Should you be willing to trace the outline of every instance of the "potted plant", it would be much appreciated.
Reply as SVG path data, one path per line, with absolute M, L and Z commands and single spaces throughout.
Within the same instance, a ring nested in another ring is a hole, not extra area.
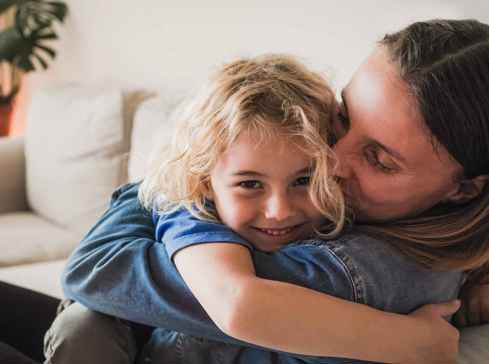
M 21 77 L 23 73 L 33 71 L 40 67 L 44 69 L 48 68 L 48 59 L 53 59 L 57 53 L 45 43 L 57 39 L 55 23 L 63 23 L 69 9 L 63 1 L 35 0 L 0 0 L 0 124 L 0 136 L 8 134 L 9 122 L 13 107 L 13 101 L 20 88 Z

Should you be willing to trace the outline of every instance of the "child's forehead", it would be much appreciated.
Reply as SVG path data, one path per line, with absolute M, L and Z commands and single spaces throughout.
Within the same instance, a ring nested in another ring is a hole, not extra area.
M 263 140 L 258 144 L 251 133 L 241 135 L 224 153 L 219 156 L 215 169 L 221 174 L 225 176 L 257 174 L 271 178 L 276 178 L 287 179 L 301 172 L 311 169 L 314 164 L 313 159 L 294 143 L 284 138 L 278 138 L 272 139 L 267 142 Z
M 306 147 L 304 138 L 297 136 L 282 134 L 275 134 L 263 135 L 256 132 L 250 131 L 241 133 L 224 151 L 221 155 L 226 157 L 234 161 L 239 161 L 244 163 L 251 162 L 258 163 L 267 158 L 271 160 L 274 158 L 278 161 L 288 160 L 298 164 L 300 160 L 307 164 L 312 158 Z
M 245 148 L 259 150 L 273 149 L 275 153 L 282 153 L 285 151 L 293 149 L 305 149 L 307 142 L 304 136 L 292 133 L 284 128 L 276 127 L 264 127 L 266 128 L 254 129 L 247 129 L 236 135 L 236 137 L 227 145 L 226 150 L 233 149 L 237 146 L 241 148 Z

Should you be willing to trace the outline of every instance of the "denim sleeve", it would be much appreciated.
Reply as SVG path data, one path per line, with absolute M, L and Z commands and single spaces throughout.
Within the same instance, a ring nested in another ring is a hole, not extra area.
M 189 290 L 169 258 L 164 245 L 155 239 L 155 227 L 150 213 L 142 209 L 137 199 L 138 185 L 132 184 L 123 187 L 115 192 L 109 208 L 84 238 L 69 259 L 62 276 L 62 283 L 66 296 L 81 303 L 91 309 L 132 321 L 152 326 L 162 327 L 192 335 L 225 342 L 254 347 L 253 345 L 234 339 L 221 332 L 208 316 Z M 329 249 L 323 244 L 312 242 L 292 245 L 272 254 L 251 250 L 252 257 L 258 276 L 293 283 L 337 296 L 349 300 L 356 300 L 351 276 L 343 262 Z M 302 356 L 297 356 L 302 362 L 315 363 L 332 363 L 331 358 L 317 358 Z
M 414 260 L 401 253 L 395 246 L 358 232 L 345 234 L 339 238 L 327 241 L 319 240 L 302 241 L 288 245 L 276 252 L 269 254 L 256 251 L 237 234 L 224 225 L 200 220 L 184 209 L 179 209 L 168 216 L 160 216 L 157 222 L 156 239 L 164 242 L 171 261 L 177 251 L 192 245 L 219 241 L 240 243 L 249 246 L 258 276 L 270 279 L 290 282 L 311 288 L 326 293 L 387 311 L 407 314 L 423 304 L 443 302 L 456 298 L 463 281 L 463 273 L 454 271 L 435 271 L 424 268 Z
M 267 253 L 255 250 L 252 245 L 225 225 L 199 219 L 183 208 L 169 214 L 159 215 L 156 220 L 156 240 L 163 243 L 172 262 L 177 251 L 192 245 L 206 243 L 224 242 L 241 244 L 249 248 L 255 265 L 256 273 L 259 277 L 293 283 L 347 299 L 356 301 L 355 289 L 349 269 L 323 241 L 310 240 L 289 244 L 280 250 L 273 253 Z
M 202 243 L 215 242 L 230 242 L 239 244 L 244 246 L 253 251 L 252 245 L 223 224 L 210 221 L 203 221 L 195 217 L 186 209 L 181 208 L 177 210 L 166 213 L 153 213 L 153 219 L 156 223 L 155 237 L 157 241 L 163 242 L 169 256 L 172 261 L 174 255 L 180 250 L 189 246 Z
M 230 341 L 213 323 L 189 290 L 171 262 L 162 243 L 156 241 L 154 237 L 155 227 L 150 213 L 138 203 L 138 184 L 130 184 L 122 187 L 114 192 L 109 208 L 82 240 L 68 260 L 62 276 L 62 284 L 65 296 L 79 302 L 89 308 L 104 313 L 151 326 L 163 327 L 199 336 L 207 336 L 212 339 Z

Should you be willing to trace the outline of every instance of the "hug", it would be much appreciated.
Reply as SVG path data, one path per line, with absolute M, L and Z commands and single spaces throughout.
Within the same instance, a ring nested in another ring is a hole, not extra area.
M 325 77 L 288 55 L 272 54 L 234 60 L 220 67 L 197 93 L 188 98 L 173 115 L 176 127 L 171 143 L 162 143 L 153 150 L 148 171 L 141 183 L 124 185 L 114 192 L 107 210 L 70 256 L 61 280 L 67 300 L 60 304 L 54 321 L 44 337 L 45 363 L 321 363 L 370 362 L 401 363 L 456 363 L 459 349 L 459 326 L 489 323 L 489 25 L 473 20 L 436 20 L 414 23 L 381 39 L 341 92 L 339 101 Z M 489 340 L 486 326 L 478 338 Z

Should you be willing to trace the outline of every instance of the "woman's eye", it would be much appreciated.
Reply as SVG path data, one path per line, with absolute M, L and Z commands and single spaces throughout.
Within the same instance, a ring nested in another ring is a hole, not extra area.
M 365 157 L 368 163 L 378 170 L 384 173 L 391 174 L 395 172 L 397 168 L 390 166 L 389 166 L 383 163 L 379 160 L 378 153 L 375 149 L 370 148 L 365 151 Z
M 262 188 L 262 184 L 260 181 L 252 180 L 248 180 L 246 181 L 242 181 L 238 183 L 238 186 L 245 189 L 257 189 Z
M 297 186 L 308 186 L 310 183 L 311 177 L 309 176 L 303 176 L 298 178 L 294 181 L 294 185 Z
M 345 110 L 343 104 L 339 109 L 338 113 L 337 114 L 338 120 L 340 124 L 344 131 L 346 131 L 349 129 L 350 125 L 350 120 L 348 115 Z

